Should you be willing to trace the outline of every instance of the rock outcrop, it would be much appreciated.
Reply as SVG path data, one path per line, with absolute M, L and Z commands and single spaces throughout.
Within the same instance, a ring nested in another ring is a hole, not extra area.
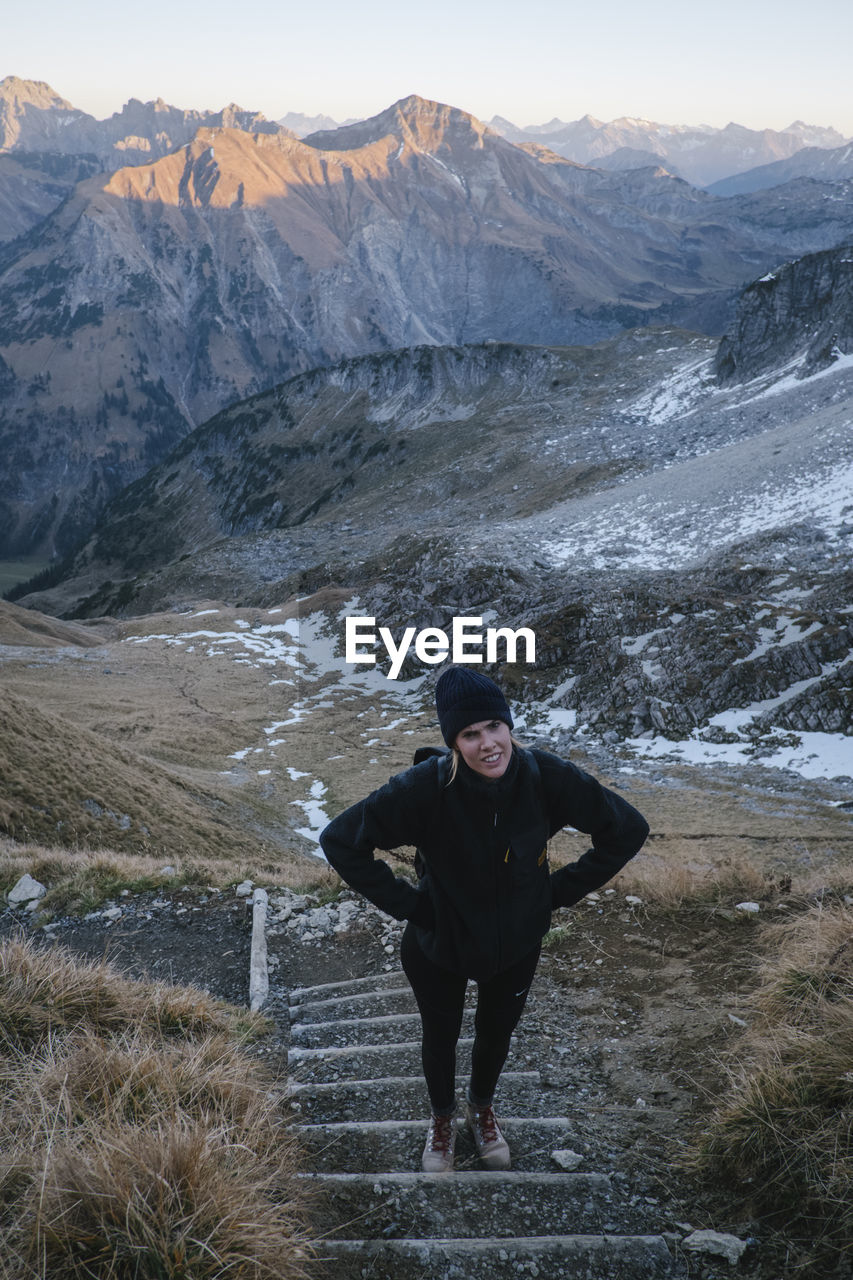
M 798 378 L 806 377 L 832 365 L 839 357 L 853 354 L 853 241 L 845 246 L 785 263 L 758 279 L 741 294 L 734 323 L 720 343 L 715 365 L 718 378 L 722 384 L 746 382 L 760 373 L 790 365 Z

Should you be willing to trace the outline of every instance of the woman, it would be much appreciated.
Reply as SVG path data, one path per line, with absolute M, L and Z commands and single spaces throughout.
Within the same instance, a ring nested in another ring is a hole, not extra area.
M 422 1163 L 425 1173 L 453 1169 L 456 1106 L 455 1083 L 456 1052 L 468 979 L 478 982 L 478 997 L 466 1115 L 481 1161 L 490 1169 L 509 1169 L 511 1153 L 494 1116 L 493 1097 L 537 964 L 543 935 L 549 930 L 552 909 L 570 906 L 611 878 L 643 845 L 649 826 L 633 807 L 577 767 L 546 751 L 524 749 L 511 738 L 512 717 L 501 690 L 490 678 L 467 667 L 447 667 L 434 690 L 441 732 L 452 753 L 432 754 L 332 820 L 319 839 L 328 860 L 345 881 L 385 912 L 408 923 L 401 942 L 401 960 L 421 1014 L 423 1066 L 432 1112 Z M 565 825 L 590 834 L 593 847 L 576 862 L 550 874 L 547 840 Z M 399 877 L 373 851 L 417 845 L 418 887 Z

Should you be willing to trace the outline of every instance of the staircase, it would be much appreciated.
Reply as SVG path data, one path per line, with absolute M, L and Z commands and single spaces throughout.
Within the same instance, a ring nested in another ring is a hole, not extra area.
M 410 987 L 400 971 L 293 990 L 290 994 L 289 1100 L 304 1147 L 313 1191 L 319 1255 L 333 1280 L 368 1277 L 376 1280 L 505 1280 L 539 1276 L 544 1280 L 668 1280 L 686 1275 L 662 1234 L 648 1231 L 648 1207 L 602 1172 L 562 1172 L 552 1154 L 572 1147 L 573 1127 L 564 1117 L 540 1115 L 543 1094 L 539 1074 L 513 1050 L 500 1081 L 496 1110 L 512 1152 L 513 1168 L 508 1173 L 482 1170 L 467 1129 L 459 1132 L 454 1173 L 425 1175 L 419 1171 L 429 1111 L 420 1063 L 420 1024 Z M 470 1054 L 473 1014 L 468 1008 L 459 1045 L 459 1097 L 463 1099 Z

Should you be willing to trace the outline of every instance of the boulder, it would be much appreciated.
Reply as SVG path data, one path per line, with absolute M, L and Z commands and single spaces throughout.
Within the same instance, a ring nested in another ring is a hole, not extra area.
M 11 906 L 25 906 L 30 903 L 39 901 L 47 892 L 46 886 L 36 880 L 26 872 L 8 893 L 7 900 Z
M 747 1242 L 731 1234 L 720 1233 L 713 1230 L 698 1230 L 691 1233 L 683 1242 L 683 1247 L 692 1253 L 709 1255 L 722 1258 L 732 1265 L 737 1264 L 747 1247 Z

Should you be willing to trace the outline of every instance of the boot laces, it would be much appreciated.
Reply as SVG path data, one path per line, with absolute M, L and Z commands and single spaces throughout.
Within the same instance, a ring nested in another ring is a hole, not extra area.
M 489 1106 L 485 1108 L 476 1110 L 476 1122 L 478 1127 L 484 1144 L 488 1144 L 498 1141 L 498 1134 L 496 1118 L 493 1107 Z
M 452 1143 L 452 1134 L 453 1116 L 438 1116 L 432 1115 L 429 1136 L 429 1149 L 448 1156 Z

